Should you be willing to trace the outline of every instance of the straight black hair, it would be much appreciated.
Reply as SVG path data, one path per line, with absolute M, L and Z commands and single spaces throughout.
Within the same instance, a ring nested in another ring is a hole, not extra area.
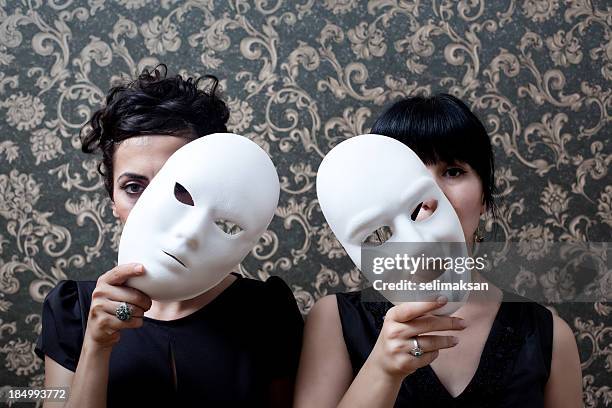
M 491 143 L 486 130 L 481 122 L 462 101 L 452 95 L 441 93 L 430 97 L 416 96 L 399 100 L 389 107 L 374 123 L 371 133 L 387 136 L 402 142 L 413 150 L 425 164 L 464 162 L 469 164 L 479 176 L 482 183 L 485 203 L 488 211 L 495 217 L 497 212 L 494 197 L 496 191 L 494 177 L 494 156 Z

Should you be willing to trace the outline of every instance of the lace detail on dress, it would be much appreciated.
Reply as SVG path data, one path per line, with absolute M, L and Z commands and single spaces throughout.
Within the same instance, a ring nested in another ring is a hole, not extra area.
M 485 344 L 479 365 L 473 379 L 459 397 L 469 399 L 478 399 L 480 406 L 487 407 L 494 407 L 500 392 L 504 389 L 505 380 L 512 370 L 519 352 L 526 338 L 518 332 L 521 313 L 509 313 L 509 307 L 524 307 L 519 303 L 502 303 L 499 319 L 495 320 L 491 330 L 490 336 Z
M 438 406 L 435 404 L 449 404 L 445 406 L 461 406 L 496 407 L 499 400 L 500 392 L 504 389 L 507 376 L 511 373 L 518 354 L 525 340 L 518 330 L 520 323 L 521 314 L 518 310 L 510 312 L 512 307 L 524 307 L 519 303 L 501 303 L 500 311 L 491 328 L 490 334 L 486 342 L 475 374 L 462 393 L 453 398 L 439 380 L 434 371 L 429 365 L 418 370 L 405 380 L 402 388 L 408 388 L 416 395 L 427 395 L 430 406 Z

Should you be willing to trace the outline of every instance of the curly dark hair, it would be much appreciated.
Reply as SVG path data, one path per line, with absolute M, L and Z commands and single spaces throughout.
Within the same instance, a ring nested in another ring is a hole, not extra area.
M 229 118 L 229 109 L 222 99 L 216 94 L 219 82 L 215 76 L 205 75 L 196 79 L 190 78 L 184 79 L 179 75 L 167 77 L 167 66 L 159 63 L 151 72 L 146 68 L 138 75 L 137 79 L 112 87 L 107 94 L 105 106 L 93 113 L 89 121 L 85 123 L 80 132 L 82 151 L 86 153 L 102 152 L 102 159 L 98 166 L 98 171 L 102 175 L 105 188 L 113 200 L 113 157 L 117 143 L 129 138 L 148 134 L 182 136 L 192 140 L 205 135 L 220 132 L 227 132 L 226 124 Z M 203 79 L 209 79 L 212 83 L 208 89 L 198 89 L 198 82 Z M 158 68 L 163 67 L 163 73 Z

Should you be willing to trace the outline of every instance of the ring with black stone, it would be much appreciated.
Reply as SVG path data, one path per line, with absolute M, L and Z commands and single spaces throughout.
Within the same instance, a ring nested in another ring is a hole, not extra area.
M 122 302 L 117 306 L 116 313 L 115 312 L 117 318 L 122 321 L 126 321 L 130 319 L 132 314 L 132 310 L 130 306 L 125 302 Z

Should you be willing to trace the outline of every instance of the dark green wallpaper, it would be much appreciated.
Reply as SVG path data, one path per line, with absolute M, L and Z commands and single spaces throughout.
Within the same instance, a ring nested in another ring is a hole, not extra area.
M 332 292 L 360 289 L 364 282 L 333 236 L 318 207 L 314 184 L 318 165 L 327 151 L 345 138 L 366 132 L 385 105 L 403 96 L 444 91 L 460 97 L 481 117 L 490 133 L 496 153 L 500 211 L 495 240 L 522 241 L 537 253 L 556 240 L 609 241 L 612 224 L 612 183 L 608 171 L 612 157 L 610 152 L 612 60 L 612 9 L 609 2 L 582 0 L 425 1 L 413 0 L 253 0 L 212 1 L 136 0 L 0 0 L 0 385 L 42 385 L 44 364 L 32 352 L 40 328 L 41 301 L 60 279 L 94 279 L 114 265 L 121 226 L 114 219 L 93 158 L 79 152 L 78 130 L 114 82 L 159 62 L 167 63 L 171 74 L 198 75 L 209 73 L 219 76 L 231 111 L 230 130 L 248 136 L 269 152 L 279 171 L 282 191 L 278 210 L 268 232 L 241 266 L 241 273 L 260 280 L 277 274 L 289 283 L 305 315 L 318 298 Z M 573 329 L 581 352 L 585 407 L 604 407 L 612 402 L 612 305 L 604 303 L 564 303 L 554 307 Z M 555 280 L 537 281 L 553 297 L 564 297 Z M 487 239 L 492 239 L 493 221 L 485 220 Z M 611 285 L 612 271 L 608 270 L 601 283 Z

